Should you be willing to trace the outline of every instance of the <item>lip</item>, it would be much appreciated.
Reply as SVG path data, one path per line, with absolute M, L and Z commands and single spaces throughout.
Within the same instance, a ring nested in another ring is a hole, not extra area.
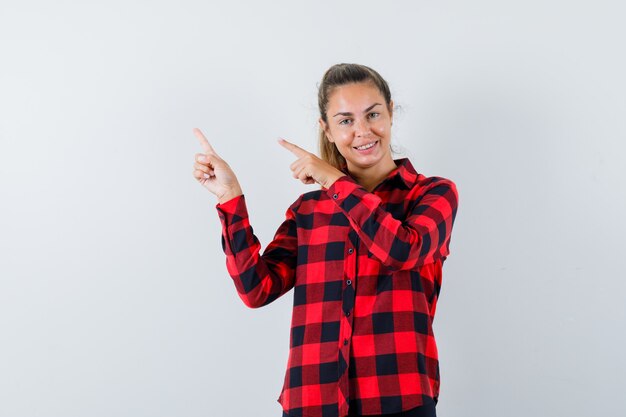
M 361 154 L 366 154 L 370 153 L 377 148 L 378 145 L 380 140 L 376 140 L 375 142 L 374 140 L 374 146 L 371 147 L 367 149 L 363 150 L 356 149 L 354 146 L 353 149 Z M 370 141 L 369 143 L 371 143 Z
M 355 149 L 359 146 L 369 145 L 370 143 L 374 143 L 374 146 L 376 146 L 378 142 L 378 139 L 372 141 L 371 142 L 363 143 L 362 144 L 357 146 L 353 146 L 352 148 L 357 150 L 358 152 L 358 149 Z

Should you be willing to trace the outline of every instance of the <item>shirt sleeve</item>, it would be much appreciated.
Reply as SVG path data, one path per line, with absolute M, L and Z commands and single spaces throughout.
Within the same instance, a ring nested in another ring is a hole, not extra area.
M 243 194 L 220 204 L 215 204 L 222 226 L 222 234 L 221 241 L 223 250 L 226 256 L 226 264 L 228 272 L 233 280 L 239 296 L 247 307 L 256 308 L 267 305 L 290 290 L 294 285 L 295 274 L 297 259 L 297 233 L 294 209 L 300 198 L 287 209 L 284 220 L 277 230 L 273 239 L 260 255 L 261 246 L 250 223 L 244 195 Z
M 428 185 L 424 185 L 425 191 L 418 196 L 405 220 L 401 221 L 395 218 L 381 206 L 382 200 L 378 195 L 369 192 L 349 176 L 345 175 L 334 182 L 326 191 L 329 196 L 341 209 L 360 238 L 373 256 L 392 271 L 413 269 L 441 258 L 443 262 L 449 254 L 449 244 L 458 204 L 458 195 L 455 183 L 442 177 L 435 177 Z

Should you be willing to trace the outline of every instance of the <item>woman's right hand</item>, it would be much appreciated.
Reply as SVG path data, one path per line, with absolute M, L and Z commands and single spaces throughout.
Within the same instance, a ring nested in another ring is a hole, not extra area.
M 239 195 L 243 194 L 239 183 L 234 173 L 228 164 L 224 160 L 219 157 L 203 134 L 198 128 L 194 128 L 193 130 L 205 152 L 196 154 L 195 157 L 193 175 L 198 181 L 202 185 L 218 197 L 219 203 L 223 203 Z

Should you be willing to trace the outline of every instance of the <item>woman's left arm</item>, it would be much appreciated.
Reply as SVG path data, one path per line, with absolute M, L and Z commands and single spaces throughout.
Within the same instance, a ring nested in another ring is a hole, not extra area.
M 399 221 L 381 207 L 381 197 L 369 192 L 349 176 L 313 154 L 281 138 L 279 143 L 299 158 L 289 166 L 294 176 L 306 184 L 319 183 L 344 213 L 359 236 L 373 256 L 391 270 L 409 270 L 447 257 L 449 253 L 449 244 L 458 203 L 458 194 L 454 182 L 443 177 L 430 177 L 428 183 L 422 184 L 424 191 L 420 191 L 405 221 Z
M 335 202 L 348 218 L 352 226 L 373 256 L 392 271 L 414 269 L 419 266 L 433 262 L 441 258 L 445 259 L 449 254 L 449 244 L 458 204 L 458 193 L 454 181 L 440 177 L 430 177 L 431 182 L 424 186 L 424 191 L 419 193 L 405 221 L 398 220 L 381 207 L 382 199 L 375 194 L 369 192 L 346 174 L 334 182 L 326 191 L 330 198 Z

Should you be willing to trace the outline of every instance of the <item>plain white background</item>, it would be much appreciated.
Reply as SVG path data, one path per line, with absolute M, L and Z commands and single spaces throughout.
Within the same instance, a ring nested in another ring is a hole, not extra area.
M 263 309 L 247 309 L 238 297 L 225 267 L 215 198 L 192 178 L 193 156 L 202 150 L 191 128 L 201 127 L 218 153 L 234 168 L 246 196 L 255 233 L 265 248 L 283 218 L 286 209 L 301 193 L 318 188 L 293 179 L 289 166 L 295 157 L 275 141 L 279 135 L 314 153 L 317 148 L 317 83 L 330 65 L 348 61 L 372 66 L 388 80 L 397 107 L 391 138 L 421 173 L 451 178 L 457 184 L 460 201 L 435 322 L 441 365 L 440 416 L 613 416 L 626 414 L 622 396 L 626 380 L 625 348 L 624 257 L 626 62 L 623 52 L 625 6 L 616 1 L 274 1 L 270 2 L 156 1 L 0 1 L 0 417 L 170 416 L 280 416 L 278 398 L 286 366 L 293 291 Z

